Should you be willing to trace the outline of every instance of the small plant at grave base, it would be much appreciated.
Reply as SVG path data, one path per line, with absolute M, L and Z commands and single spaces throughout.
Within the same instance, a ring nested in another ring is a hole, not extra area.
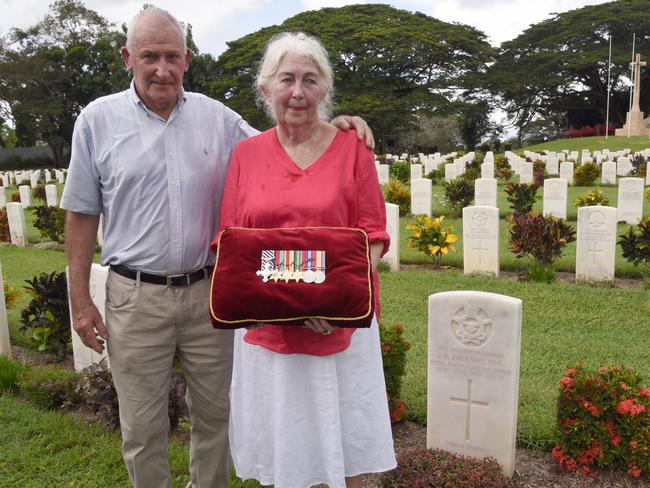
M 510 480 L 504 476 L 501 468 L 496 460 L 489 458 L 482 460 L 458 455 L 445 450 L 420 448 L 407 451 L 398 456 L 397 468 L 382 474 L 379 483 L 380 488 L 407 488 L 450 487 L 479 488 L 505 488 L 511 486 Z
M 566 370 L 566 375 L 560 379 L 560 389 L 557 406 L 556 429 L 557 444 L 552 451 L 552 456 L 562 469 L 595 477 L 601 469 L 622 469 L 635 478 L 642 476 L 650 477 L 650 389 L 641 385 L 641 378 L 633 369 L 624 367 L 608 368 L 601 367 L 598 371 L 589 370 L 579 364 Z
M 610 204 L 609 200 L 599 188 L 595 188 L 595 189 L 588 193 L 584 195 L 579 196 L 573 201 L 573 206 L 577 208 L 588 206 L 606 206 Z
M 582 164 L 575 169 L 573 177 L 574 182 L 574 186 L 592 186 L 600 175 L 601 171 L 599 165 L 593 162 L 587 162 Z
M 534 265 L 529 268 L 527 275 L 530 280 L 545 282 L 553 281 L 554 277 L 553 264 L 561 255 L 567 244 L 576 240 L 575 235 L 575 230 L 563 220 L 554 217 L 535 214 L 516 214 L 510 217 L 510 237 L 509 248 L 517 258 L 528 257 L 534 259 Z
M 8 223 L 8 218 L 6 209 L 0 209 L 0 242 L 10 242 L 11 240 L 10 231 Z
M 408 162 L 400 161 L 396 161 L 390 166 L 389 173 L 392 179 L 400 181 L 404 184 L 410 180 L 410 165 Z
M 70 321 L 67 293 L 67 285 L 65 272 L 54 272 L 50 274 L 44 273 L 25 281 L 30 285 L 25 287 L 32 298 L 27 307 L 21 313 L 21 330 L 29 332 L 29 339 L 36 345 L 40 351 L 50 350 L 56 353 L 58 359 L 63 359 L 67 351 L 67 345 L 71 342 Z
M 74 404 L 79 402 L 79 398 L 76 392 L 76 387 L 81 378 L 81 374 L 69 369 L 51 366 L 47 367 L 30 367 L 21 372 L 18 382 L 18 389 L 21 396 L 40 408 L 47 409 L 57 409 L 68 404 Z
M 445 171 L 443 165 L 439 165 L 438 168 L 434 169 L 424 176 L 429 179 L 430 179 L 434 185 L 439 182 L 443 181 L 444 179 L 444 175 Z
M 534 183 L 538 186 L 543 186 L 544 180 L 548 175 L 546 171 L 546 167 L 545 163 L 541 160 L 535 160 L 533 163 L 533 179 Z
M 107 429 L 114 429 L 120 426 L 119 415 L 119 408 L 116 389 L 115 389 L 110 371 L 107 366 L 105 360 L 102 360 L 97 364 L 92 365 L 84 369 L 83 377 L 79 382 L 76 388 L 76 392 L 84 404 L 91 408 L 94 414 L 98 416 L 101 420 L 101 425 Z
M 402 380 L 405 373 L 406 359 L 406 354 L 412 345 L 403 338 L 403 328 L 401 324 L 397 324 L 387 325 L 381 324 L 379 330 L 384 374 L 386 386 L 391 422 L 396 423 L 402 418 L 406 411 L 406 407 L 403 401 L 399 398 L 401 390 Z
M 21 198 L 19 192 L 16 192 L 12 194 L 10 200 L 14 203 L 19 203 L 21 202 Z
M 504 189 L 507 195 L 507 201 L 511 204 L 511 208 L 515 215 L 526 214 L 530 213 L 532 211 L 535 201 L 536 194 L 539 187 L 535 183 L 531 184 L 508 182 Z
M 495 174 L 497 178 L 507 181 L 511 179 L 513 175 L 513 171 L 508 162 L 504 154 L 500 154 L 495 156 L 494 161 Z
M 9 284 L 6 276 L 3 272 L 3 285 L 6 309 L 9 310 L 13 309 L 16 305 L 22 293 L 20 289 Z
M 13 394 L 18 392 L 18 384 L 20 376 L 25 367 L 22 363 L 10 359 L 0 354 L 0 394 L 8 393 L 9 394 Z
M 632 166 L 632 169 L 629 176 L 645 177 L 647 173 L 647 162 L 645 157 L 641 154 L 638 154 L 633 157 L 629 159 Z
M 410 210 L 410 203 L 411 195 L 409 190 L 406 185 L 399 180 L 391 180 L 385 188 L 385 198 L 386 202 L 395 204 L 399 206 L 399 215 L 404 216 L 408 214 Z
M 650 216 L 639 222 L 636 227 L 630 226 L 627 234 L 619 235 L 618 245 L 621 246 L 623 257 L 635 266 L 643 265 L 645 269 L 642 273 L 644 280 L 645 289 L 650 289 Z
M 62 208 L 51 206 L 39 206 L 34 209 L 35 218 L 34 227 L 38 229 L 42 237 L 58 242 L 63 242 L 66 211 Z
M 450 210 L 453 215 L 458 216 L 462 215 L 462 209 L 470 204 L 474 198 L 474 189 L 473 184 L 468 181 L 464 178 L 457 178 L 451 181 L 443 183 L 443 185 L 445 196 L 449 204 Z
M 444 216 L 440 216 L 436 218 L 425 216 L 417 216 L 415 224 L 410 224 L 405 228 L 412 233 L 408 236 L 407 249 L 416 249 L 424 255 L 432 257 L 435 265 L 439 266 L 442 255 L 451 252 L 456 252 L 455 243 L 458 239 L 457 235 L 453 233 L 453 226 L 449 226 L 443 227 Z
M 46 202 L 46 195 L 45 186 L 41 184 L 38 184 L 37 186 L 32 189 L 31 194 L 33 200 L 39 200 L 44 203 Z
M 645 197 L 648 202 L 650 202 L 650 187 L 647 187 L 645 190 Z

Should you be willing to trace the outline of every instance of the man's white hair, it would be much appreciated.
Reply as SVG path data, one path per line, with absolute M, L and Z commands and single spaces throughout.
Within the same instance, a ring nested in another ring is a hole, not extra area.
M 328 92 L 318 108 L 318 115 L 321 120 L 330 120 L 333 101 L 333 74 L 327 51 L 317 39 L 302 32 L 286 32 L 274 36 L 269 40 L 260 64 L 257 77 L 254 85 L 258 106 L 263 107 L 271 119 L 277 120 L 270 103 L 263 94 L 262 87 L 267 87 L 275 76 L 286 54 L 290 52 L 309 58 L 315 65 L 323 87 Z
M 185 52 L 187 48 L 186 41 L 186 35 L 184 27 L 173 15 L 166 10 L 160 8 L 152 5 L 145 5 L 145 7 L 134 16 L 128 25 L 127 30 L 126 48 L 130 52 L 132 52 L 134 48 L 134 38 L 135 28 L 138 22 L 145 16 L 153 15 L 162 16 L 168 20 L 178 29 L 180 38 L 181 38 L 183 47 L 183 52 Z

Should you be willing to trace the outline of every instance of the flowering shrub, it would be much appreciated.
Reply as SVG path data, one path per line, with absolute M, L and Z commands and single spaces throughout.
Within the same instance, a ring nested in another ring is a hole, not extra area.
M 10 234 L 10 228 L 9 230 L 7 211 L 4 209 L 0 209 L 0 242 L 10 242 L 11 239 Z
M 590 186 L 594 184 L 596 180 L 600 175 L 601 171 L 599 165 L 593 162 L 587 162 L 577 167 L 574 172 L 574 186 Z
M 411 224 L 406 227 L 411 233 L 408 238 L 407 249 L 416 249 L 424 255 L 432 257 L 437 267 L 440 263 L 440 260 L 443 254 L 449 253 L 450 251 L 455 252 L 455 243 L 458 239 L 457 235 L 453 233 L 453 226 L 443 227 L 444 216 L 440 216 L 436 218 L 425 216 L 416 216 L 416 224 Z
M 379 329 L 383 364 L 391 422 L 394 423 L 399 421 L 406 412 L 406 407 L 403 401 L 399 399 L 401 388 L 402 379 L 405 373 L 406 357 L 406 352 L 410 349 L 411 344 L 403 338 L 403 328 L 401 324 L 385 325 L 382 324 Z
M 395 204 L 399 206 L 399 215 L 403 216 L 410 212 L 410 197 L 411 199 L 410 191 L 402 181 L 398 180 L 391 180 L 385 190 L 385 198 L 387 202 Z
M 514 214 L 526 214 L 531 212 L 534 204 L 538 187 L 536 184 L 530 184 L 509 182 L 505 187 L 505 191 L 507 195 L 507 200 L 511 205 Z
M 647 187 L 645 190 L 645 197 L 650 203 L 650 187 Z
M 632 169 L 630 173 L 630 176 L 642 177 L 646 176 L 647 170 L 647 162 L 645 157 L 641 154 L 638 154 L 630 158 L 630 162 L 632 166 Z
M 510 481 L 503 474 L 500 466 L 495 460 L 490 458 L 483 460 L 461 456 L 444 450 L 412 449 L 401 454 L 398 458 L 396 468 L 383 474 L 378 485 L 383 488 L 400 488 L 404 487 L 415 488 L 442 487 L 486 488 L 503 488 L 511 486 Z
M 16 305 L 22 293 L 20 289 L 14 286 L 10 285 L 5 274 L 3 272 L 3 285 L 6 309 L 9 310 L 13 309 Z
M 624 367 L 610 368 L 601 368 L 597 371 L 587 370 L 580 364 L 567 370 L 566 375 L 560 381 L 560 391 L 557 410 L 557 444 L 552 451 L 552 456 L 562 469 L 587 475 L 594 476 L 602 469 L 623 469 L 633 477 L 650 476 L 650 388 L 641 386 L 641 378 L 633 369 Z
M 595 189 L 588 193 L 584 195 L 579 196 L 573 201 L 573 206 L 577 208 L 587 206 L 609 205 L 609 200 L 603 193 L 599 188 L 595 188 Z

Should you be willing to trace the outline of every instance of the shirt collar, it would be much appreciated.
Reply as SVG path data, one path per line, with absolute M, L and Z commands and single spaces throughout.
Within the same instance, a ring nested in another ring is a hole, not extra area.
M 132 78 L 128 92 L 129 90 L 129 95 L 132 101 L 143 109 L 148 116 L 153 116 L 157 117 L 159 116 L 147 108 L 143 101 L 139 97 L 135 88 L 135 80 Z M 170 115 L 170 120 L 176 110 L 180 113 L 182 112 L 183 106 L 187 99 L 186 92 L 182 86 L 175 106 Z

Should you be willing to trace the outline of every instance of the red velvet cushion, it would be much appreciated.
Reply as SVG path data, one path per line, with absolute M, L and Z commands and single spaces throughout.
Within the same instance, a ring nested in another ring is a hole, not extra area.
M 339 327 L 369 327 L 373 314 L 373 296 L 368 236 L 362 229 L 331 227 L 317 227 L 258 229 L 232 227 L 221 231 L 211 245 L 217 257 L 211 283 L 210 315 L 215 328 L 237 328 L 258 323 L 273 323 L 279 325 L 303 325 L 305 319 L 313 317 L 322 318 Z

